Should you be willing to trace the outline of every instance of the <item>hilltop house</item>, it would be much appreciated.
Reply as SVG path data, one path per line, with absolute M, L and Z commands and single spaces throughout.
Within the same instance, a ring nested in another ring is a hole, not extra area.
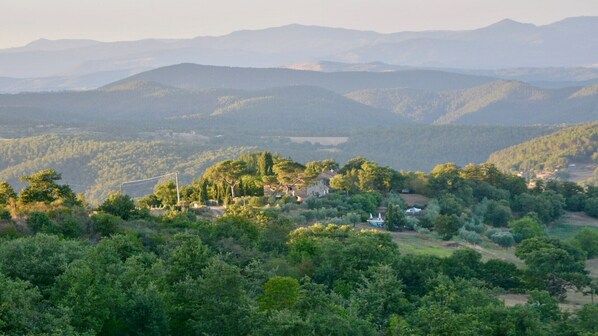
M 327 195 L 330 190 L 330 179 L 336 175 L 336 173 L 332 171 L 330 172 L 325 172 L 321 173 L 316 177 L 305 184 L 303 180 L 299 180 L 294 184 L 283 189 L 280 185 L 264 185 L 264 196 L 270 196 L 281 197 L 284 195 L 296 196 L 298 201 L 311 197 L 321 197 Z

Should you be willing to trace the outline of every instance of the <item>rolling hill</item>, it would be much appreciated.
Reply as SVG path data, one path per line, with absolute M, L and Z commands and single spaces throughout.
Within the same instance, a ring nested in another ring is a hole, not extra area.
M 514 125 L 577 123 L 598 120 L 598 86 L 594 85 L 582 88 L 576 87 L 560 89 L 542 89 L 521 82 L 500 80 L 468 89 L 440 92 L 399 88 L 377 90 L 373 89 L 351 92 L 345 96 L 364 104 L 392 111 L 417 122 L 440 124 Z
M 561 129 L 551 134 L 533 139 L 529 141 L 501 150 L 490 155 L 489 162 L 495 163 L 498 167 L 506 171 L 515 172 L 525 171 L 535 173 L 543 171 L 553 172 L 556 168 L 561 171 L 568 170 L 567 174 L 576 174 L 578 170 L 583 169 L 589 170 L 591 176 L 594 171 L 594 179 L 598 182 L 598 121 L 593 123 L 578 125 Z
M 389 88 L 404 87 L 437 91 L 452 90 L 469 88 L 493 81 L 492 77 L 465 75 L 433 70 L 407 70 L 399 72 L 386 72 L 382 73 L 364 72 L 340 72 L 328 73 L 313 71 L 306 71 L 278 68 L 248 68 L 213 66 L 194 64 L 177 64 L 140 73 L 108 85 L 105 88 L 133 81 L 150 81 L 184 89 L 229 88 L 251 90 L 260 90 L 284 86 L 301 85 L 316 86 L 339 93 L 344 93 L 361 89 Z
M 221 89 L 189 90 L 177 88 L 153 82 L 141 81 L 130 81 L 113 85 L 97 90 L 79 92 L 25 93 L 13 95 L 0 95 L 0 121 L 7 124 L 49 123 L 54 122 L 88 124 L 103 122 L 113 123 L 134 122 L 139 125 L 147 124 L 164 127 L 170 124 L 184 124 L 188 126 L 254 129 L 325 128 L 354 128 L 406 123 L 406 119 L 388 111 L 364 105 L 327 90 L 315 87 L 303 86 L 292 86 L 256 91 Z

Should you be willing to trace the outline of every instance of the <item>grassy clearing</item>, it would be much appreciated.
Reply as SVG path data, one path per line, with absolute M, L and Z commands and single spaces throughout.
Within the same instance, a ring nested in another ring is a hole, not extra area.
M 586 227 L 590 227 L 598 229 L 598 219 L 593 218 L 588 216 L 583 213 L 579 212 L 567 212 L 566 214 L 554 223 L 547 227 L 547 234 L 552 237 L 563 239 L 569 239 L 573 237 L 577 232 Z
M 576 311 L 582 308 L 584 304 L 592 303 L 591 296 L 585 296 L 580 293 L 572 291 L 568 291 L 566 300 L 559 304 L 561 310 L 572 312 Z M 504 294 L 497 297 L 508 307 L 512 307 L 516 305 L 521 305 L 526 303 L 530 295 L 522 294 Z M 598 299 L 595 297 L 594 302 Z
M 401 253 L 408 254 L 424 254 L 433 255 L 441 257 L 445 257 L 449 256 L 456 250 L 466 248 L 470 248 L 475 250 L 482 254 L 482 259 L 485 261 L 492 259 L 500 259 L 514 263 L 520 267 L 523 267 L 523 262 L 514 255 L 515 248 L 503 248 L 489 241 L 485 241 L 480 245 L 472 245 L 456 237 L 454 240 L 444 241 L 433 234 L 422 234 L 411 231 L 405 232 L 390 232 L 393 239 L 399 246 Z M 357 227 L 361 229 L 372 229 L 368 225 L 362 224 Z

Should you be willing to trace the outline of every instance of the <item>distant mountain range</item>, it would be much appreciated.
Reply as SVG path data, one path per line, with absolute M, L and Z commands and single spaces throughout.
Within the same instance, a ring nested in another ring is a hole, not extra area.
M 598 67 L 551 67 L 545 68 L 529 67 L 506 68 L 491 70 L 469 69 L 412 67 L 400 65 L 396 65 L 379 62 L 361 63 L 348 63 L 325 61 L 321 61 L 316 63 L 309 63 L 297 64 L 288 66 L 289 69 L 329 72 L 348 72 L 355 71 L 384 72 L 410 70 L 435 70 L 448 72 L 490 77 L 500 79 L 522 81 L 537 87 L 548 88 L 561 88 L 577 86 L 586 86 L 594 84 L 598 84 Z
M 23 47 L 0 50 L 0 86 L 0 92 L 36 91 L 42 88 L 53 91 L 63 89 L 87 89 L 94 84 L 100 86 L 110 81 L 80 79 L 82 75 L 98 77 L 100 73 L 108 74 L 121 72 L 130 74 L 153 68 L 182 63 L 193 63 L 245 67 L 276 67 L 324 61 L 356 63 L 382 62 L 404 66 L 458 69 L 491 69 L 531 67 L 586 67 L 598 64 L 598 17 L 576 17 L 541 26 L 505 20 L 483 28 L 465 31 L 433 31 L 384 34 L 374 32 L 312 26 L 294 25 L 249 31 L 239 31 L 223 36 L 165 40 L 144 40 L 124 42 L 102 42 L 87 40 L 38 40 Z M 28 82 L 18 82 L 23 79 L 36 80 Z

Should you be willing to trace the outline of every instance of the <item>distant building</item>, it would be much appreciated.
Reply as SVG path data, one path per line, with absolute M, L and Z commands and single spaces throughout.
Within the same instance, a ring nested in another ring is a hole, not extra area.
M 419 215 L 422 211 L 422 209 L 416 207 L 412 207 L 406 210 L 405 209 L 405 214 L 413 216 L 415 216 Z
M 367 221 L 371 226 L 376 227 L 384 227 L 384 220 L 381 215 L 382 214 L 378 213 L 378 217 L 373 217 L 371 213 L 370 212 L 370 217 Z
M 303 181 L 297 181 L 297 184 L 288 186 L 287 191 L 283 191 L 281 187 L 277 185 L 264 185 L 264 196 L 271 196 L 280 197 L 284 194 L 297 197 L 298 202 L 310 197 L 322 197 L 329 194 L 330 190 L 330 179 L 337 174 L 333 172 L 322 172 L 317 177 L 310 181 L 307 185 L 303 185 Z

